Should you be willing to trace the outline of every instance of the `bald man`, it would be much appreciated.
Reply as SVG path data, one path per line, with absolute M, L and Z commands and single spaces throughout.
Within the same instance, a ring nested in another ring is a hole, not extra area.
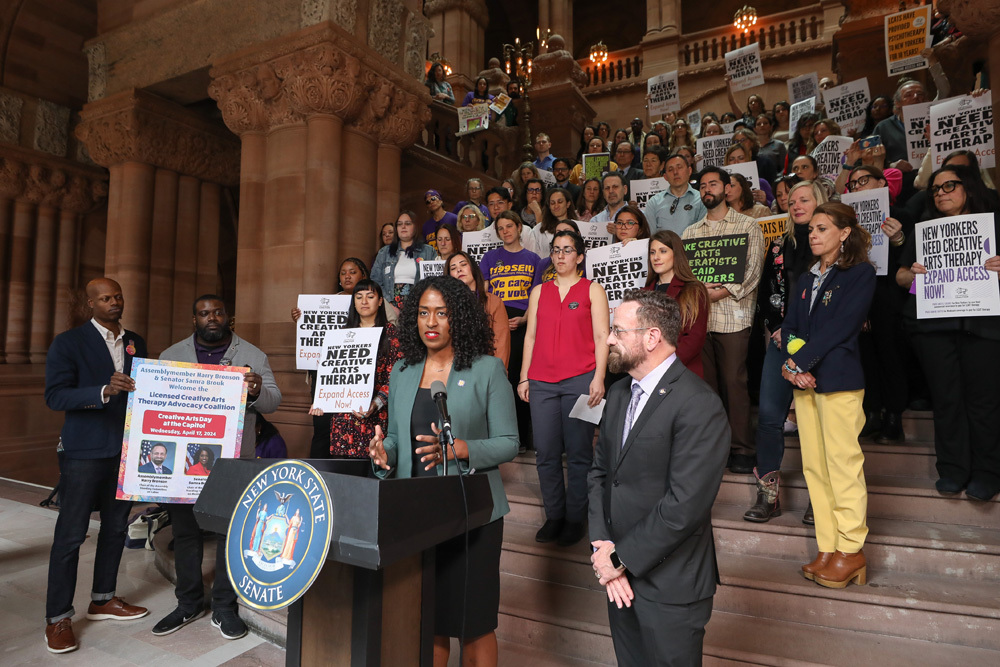
M 47 354 L 45 401 L 50 409 L 66 413 L 61 435 L 59 512 L 50 555 L 46 609 L 46 642 L 49 652 L 64 653 L 79 648 L 72 629 L 73 606 L 80 547 L 87 534 L 92 509 L 100 511 L 100 529 L 97 540 L 91 600 L 87 613 L 88 620 L 132 621 L 148 615 L 147 609 L 128 604 L 116 595 L 117 574 L 124 546 L 131 503 L 115 499 L 128 393 L 136 388 L 130 376 L 133 357 L 147 357 L 146 343 L 137 333 L 124 329 L 120 322 L 125 305 L 120 285 L 107 278 L 97 278 L 86 285 L 87 303 L 94 314 L 89 322 L 56 336 Z

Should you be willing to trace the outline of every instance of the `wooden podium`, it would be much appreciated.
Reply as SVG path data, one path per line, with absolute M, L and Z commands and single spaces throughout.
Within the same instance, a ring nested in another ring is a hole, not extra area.
M 370 460 L 305 460 L 320 472 L 330 492 L 333 522 L 332 539 L 325 566 L 305 595 L 289 607 L 286 647 L 286 665 L 403 666 L 432 664 L 434 600 L 434 546 L 489 521 L 493 508 L 487 475 L 455 476 L 380 480 L 373 475 Z M 234 509 L 251 479 L 276 460 L 218 459 L 193 510 L 201 529 L 226 535 Z M 464 483 L 469 516 L 467 521 L 460 482 Z

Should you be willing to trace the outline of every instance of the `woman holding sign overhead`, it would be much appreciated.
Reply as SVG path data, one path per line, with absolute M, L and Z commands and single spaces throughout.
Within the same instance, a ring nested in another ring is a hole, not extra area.
M 968 498 L 989 501 L 1000 492 L 1000 393 L 995 385 L 1000 373 L 1000 316 L 953 317 L 916 319 L 915 274 L 927 274 L 927 267 L 917 262 L 916 242 L 920 229 L 906 241 L 896 278 L 899 286 L 911 290 L 903 314 L 913 334 L 914 346 L 929 384 L 933 403 L 938 480 L 936 486 L 939 493 L 950 495 L 965 491 Z M 994 213 L 986 188 L 970 168 L 950 165 L 937 170 L 931 179 L 926 220 L 971 214 Z M 996 271 L 1000 262 L 991 256 L 980 275 L 990 280 L 995 290 L 998 278 L 988 271 Z M 970 235 L 966 233 L 954 240 L 956 246 Z
M 592 462 L 595 422 L 569 416 L 579 399 L 585 397 L 588 408 L 598 408 L 605 392 L 604 379 L 608 355 L 609 309 L 607 296 L 601 285 L 579 276 L 578 267 L 584 262 L 585 246 L 581 235 L 571 231 L 557 231 L 551 245 L 551 259 L 556 271 L 556 278 L 533 289 L 529 300 L 523 358 L 517 390 L 522 400 L 530 403 L 538 472 L 547 522 L 536 532 L 536 542 L 558 541 L 559 546 L 570 546 L 583 538 L 588 510 L 587 475 Z M 562 457 L 566 453 L 568 483 L 564 483 Z
M 435 551 L 434 665 L 447 665 L 452 637 L 461 638 L 467 664 L 496 665 L 499 594 L 499 567 L 503 533 L 503 516 L 510 511 L 498 466 L 516 457 L 518 444 L 513 395 L 501 362 L 493 354 L 492 331 L 485 312 L 468 286 L 449 276 L 438 276 L 417 283 L 400 316 L 400 343 L 403 357 L 391 374 L 388 431 L 378 427 L 368 449 L 376 474 L 383 479 L 441 475 L 443 456 L 449 458 L 448 473 L 454 475 L 474 472 L 487 474 L 493 502 L 491 522 L 438 545 Z M 438 438 L 439 414 L 432 395 L 432 384 L 445 384 L 455 448 L 443 453 Z

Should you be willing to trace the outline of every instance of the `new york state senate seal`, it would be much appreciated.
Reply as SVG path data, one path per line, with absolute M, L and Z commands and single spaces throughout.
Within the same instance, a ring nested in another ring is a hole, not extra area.
M 322 477 L 312 466 L 297 460 L 284 460 L 266 467 L 253 479 L 242 494 L 231 519 L 227 535 L 226 551 L 227 573 L 239 597 L 248 605 L 259 610 L 273 610 L 288 606 L 304 594 L 312 584 L 325 563 L 332 534 L 332 507 L 329 491 Z

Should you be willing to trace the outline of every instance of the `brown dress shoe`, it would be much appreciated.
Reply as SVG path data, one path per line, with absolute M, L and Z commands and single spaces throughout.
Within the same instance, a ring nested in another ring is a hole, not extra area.
M 98 605 L 92 602 L 89 606 L 86 617 L 90 620 L 112 620 L 127 621 L 136 620 L 146 616 L 150 612 L 145 608 L 128 604 L 122 599 L 118 597 L 114 597 L 103 605 Z
M 833 554 L 832 552 L 819 552 L 816 558 L 810 563 L 802 566 L 801 569 L 804 577 L 809 580 L 814 580 L 815 573 L 826 566 L 830 560 Z
M 866 560 L 862 550 L 852 555 L 837 551 L 826 566 L 815 573 L 814 581 L 824 587 L 840 589 L 844 588 L 852 581 L 858 585 L 866 585 Z
M 55 623 L 48 624 L 46 628 L 45 635 L 48 651 L 55 653 L 64 653 L 76 650 L 78 646 L 72 627 L 72 622 L 70 618 L 65 618 Z

